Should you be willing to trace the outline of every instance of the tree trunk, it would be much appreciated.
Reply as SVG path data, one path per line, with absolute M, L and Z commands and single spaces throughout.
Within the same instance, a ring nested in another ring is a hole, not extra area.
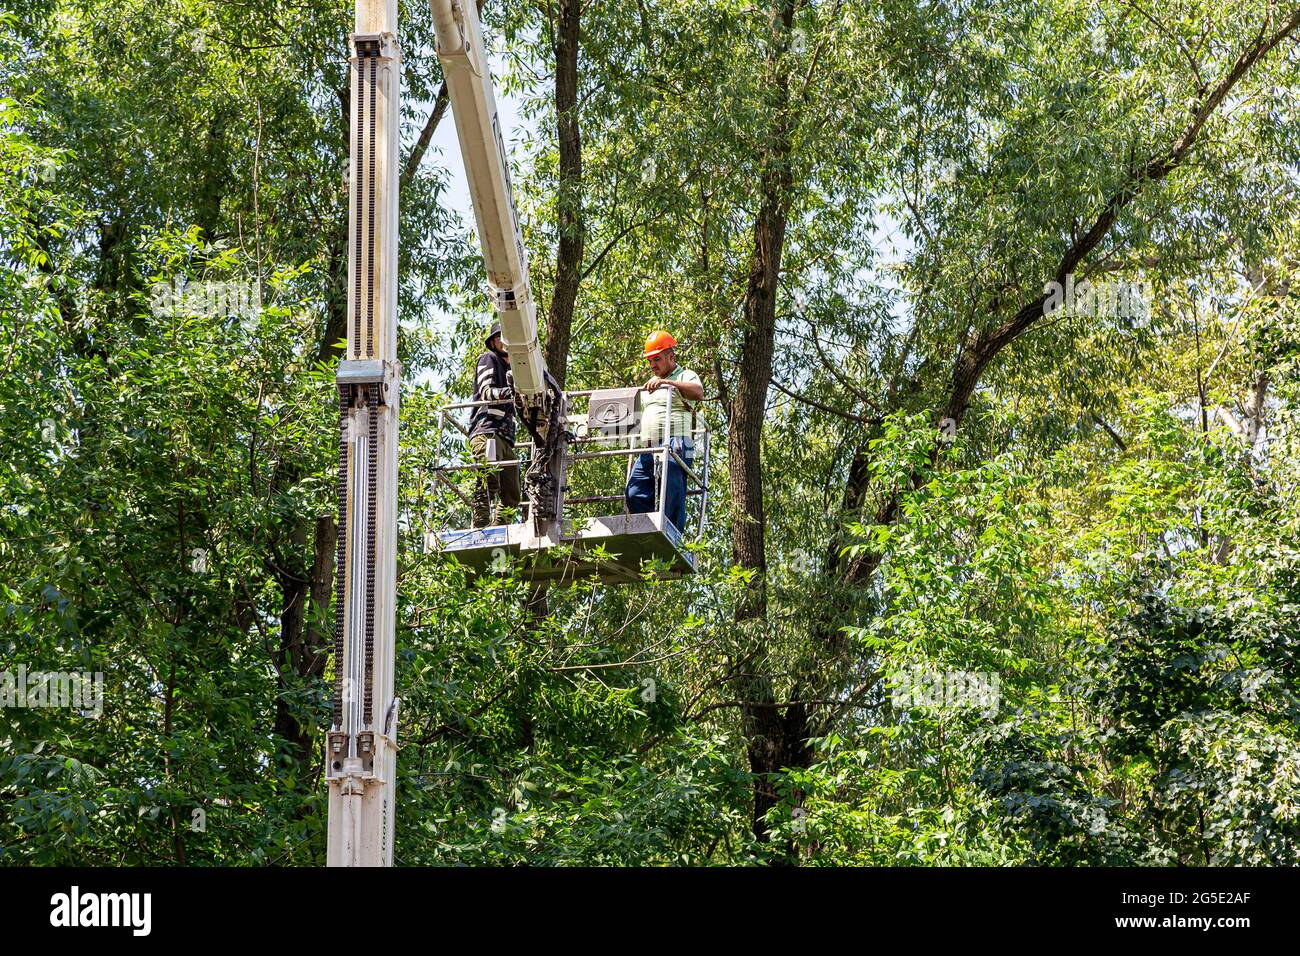
M 348 280 L 348 215 L 346 210 L 340 221 L 333 227 L 329 240 L 325 296 L 326 310 L 326 327 L 317 348 L 316 362 L 326 363 L 345 354 L 345 342 L 347 334 Z M 345 168 L 350 168 L 351 145 L 350 128 L 350 86 L 346 83 L 335 92 L 340 104 L 345 162 Z
M 205 144 L 205 166 L 195 199 L 195 223 L 201 231 L 204 241 L 215 245 L 222 237 L 221 225 L 223 221 L 221 212 L 228 172 L 230 150 L 226 140 L 226 117 L 217 111 L 210 117 Z
M 744 699 L 743 719 L 747 743 L 747 755 L 753 777 L 752 831 L 759 841 L 769 843 L 771 838 L 766 816 L 780 801 L 777 785 L 778 775 L 788 768 L 808 768 L 812 762 L 812 751 L 809 745 L 809 715 L 806 704 L 796 699 L 783 704 L 774 699 L 772 682 L 765 674 L 757 673 L 762 665 L 756 662 L 755 672 L 745 684 L 747 695 Z M 772 860 L 779 865 L 796 862 L 794 848 L 788 846 Z M 796 797 L 795 806 L 801 805 L 801 800 Z
M 761 200 L 753 231 L 753 248 L 742 310 L 744 328 L 736 387 L 730 401 L 728 443 L 733 510 L 732 541 L 734 562 L 755 572 L 753 587 L 735 611 L 738 622 L 761 622 L 766 613 L 766 560 L 761 449 L 767 397 L 772 377 L 777 297 L 791 191 L 791 116 L 787 59 L 796 0 L 774 0 L 771 9 L 774 40 L 768 51 L 767 70 L 771 84 L 771 125 L 761 177 Z M 774 684 L 760 652 L 751 671 L 736 680 L 753 782 L 753 832 L 758 840 L 768 842 L 770 833 L 764 817 L 778 803 L 776 778 L 786 767 L 808 767 L 806 707 L 799 702 L 777 703 Z
M 559 0 L 555 50 L 556 61 L 555 100 L 559 154 L 558 211 L 558 243 L 555 279 L 549 315 L 545 353 L 547 367 L 562 389 L 565 384 L 573 315 L 579 289 L 585 242 L 585 225 L 583 210 L 581 142 L 577 100 L 581 13 L 581 0 Z
M 314 753 L 313 743 L 317 722 L 301 703 L 296 704 L 290 695 L 300 695 L 323 675 L 326 666 L 328 638 L 326 632 L 307 618 L 323 619 L 321 609 L 328 607 L 331 598 L 337 529 L 333 516 L 319 516 L 315 522 L 312 565 L 307 573 L 290 557 L 291 564 L 287 567 L 277 565 L 273 568 L 282 591 L 280 639 L 276 657 L 280 676 L 273 731 L 290 743 L 294 759 L 299 768 L 298 779 L 303 780 L 309 776 Z M 296 552 L 305 547 L 308 522 L 296 519 L 290 531 L 290 545 Z
M 730 462 L 730 486 L 733 502 L 733 558 L 739 566 L 756 571 L 753 593 L 738 611 L 739 620 L 762 618 L 767 610 L 763 579 L 766 567 L 761 448 L 767 396 L 771 384 L 776 321 L 776 303 L 792 182 L 789 164 L 791 145 L 789 78 L 782 63 L 789 48 L 795 0 L 774 0 L 772 10 L 775 39 L 768 55 L 767 70 L 771 79 L 772 121 L 761 179 L 761 204 L 753 228 L 753 247 L 742 311 L 744 328 L 736 386 L 729 409 L 728 451 Z

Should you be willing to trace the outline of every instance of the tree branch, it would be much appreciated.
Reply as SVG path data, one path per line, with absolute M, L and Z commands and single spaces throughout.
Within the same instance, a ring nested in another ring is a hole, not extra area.
M 880 417 L 869 418 L 843 411 L 809 398 L 803 395 L 788 389 L 774 379 L 771 383 L 772 387 L 795 400 L 849 421 L 870 425 L 879 425 L 885 420 Z
M 405 165 L 399 181 L 399 189 L 405 188 L 414 177 L 435 132 L 449 106 L 449 96 L 445 80 L 440 87 L 431 113 Z

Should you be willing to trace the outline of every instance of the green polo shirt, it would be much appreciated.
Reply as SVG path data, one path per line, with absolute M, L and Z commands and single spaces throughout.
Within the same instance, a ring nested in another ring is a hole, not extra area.
M 642 446 L 657 446 L 664 441 L 664 420 L 668 405 L 670 392 L 672 396 L 672 417 L 670 437 L 691 438 L 691 408 L 696 404 L 683 399 L 680 393 L 668 386 L 661 386 L 654 391 L 642 393 L 643 406 L 640 433 Z M 702 385 L 700 378 L 692 371 L 678 363 L 673 372 L 663 377 L 668 380 Z

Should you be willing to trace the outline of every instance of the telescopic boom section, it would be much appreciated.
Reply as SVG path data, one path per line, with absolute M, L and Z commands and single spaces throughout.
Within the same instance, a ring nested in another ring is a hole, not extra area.
M 349 200 L 349 287 L 346 352 L 337 369 L 339 412 L 338 508 L 333 713 L 326 749 L 326 779 L 329 787 L 327 861 L 330 866 L 375 866 L 392 864 L 398 702 L 394 689 L 398 434 L 400 366 L 397 360 L 397 196 L 400 53 L 396 39 L 397 0 L 356 0 L 356 29 L 352 35 Z
M 515 389 L 524 401 L 547 394 L 545 363 L 539 343 L 535 304 L 529 287 L 527 257 L 510 180 L 503 132 L 497 110 L 491 76 L 474 0 L 431 0 L 438 52 L 454 116 L 491 295 L 500 318 L 504 342 L 510 354 Z
M 484 46 L 475 0 L 430 0 L 440 59 L 455 122 L 492 299 L 501 324 L 503 341 L 510 355 L 512 377 L 520 420 L 536 444 L 526 479 L 533 537 L 538 546 L 557 541 L 553 524 L 558 516 L 563 479 L 565 399 L 547 370 L 539 340 L 536 307 L 529 284 L 527 258 L 509 175 L 503 128 L 497 111 L 490 67 Z

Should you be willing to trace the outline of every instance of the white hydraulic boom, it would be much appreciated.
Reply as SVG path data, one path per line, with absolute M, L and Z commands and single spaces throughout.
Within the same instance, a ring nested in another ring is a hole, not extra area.
M 351 59 L 349 287 L 346 352 L 337 369 L 340 420 L 333 716 L 326 746 L 326 777 L 329 787 L 327 863 L 332 866 L 392 865 L 398 699 L 394 695 L 399 365 L 396 355 L 397 304 L 398 154 L 400 55 L 396 38 L 397 0 L 357 0 Z
M 438 50 L 457 131 L 491 295 L 502 327 L 502 337 L 510 358 L 517 413 L 537 447 L 526 477 L 529 502 L 532 547 L 545 547 L 559 542 L 557 523 L 564 476 L 566 401 L 548 372 L 539 340 L 536 307 L 529 283 L 527 256 L 513 195 L 501 122 L 497 110 L 489 62 L 483 42 L 475 0 L 430 0 Z
M 545 363 L 539 344 L 535 305 L 529 285 L 527 257 L 511 186 L 503 133 L 498 116 L 491 75 L 474 0 L 431 0 L 437 47 L 456 126 L 489 285 L 501 321 L 504 341 L 510 353 L 515 390 L 527 400 L 546 394 Z

